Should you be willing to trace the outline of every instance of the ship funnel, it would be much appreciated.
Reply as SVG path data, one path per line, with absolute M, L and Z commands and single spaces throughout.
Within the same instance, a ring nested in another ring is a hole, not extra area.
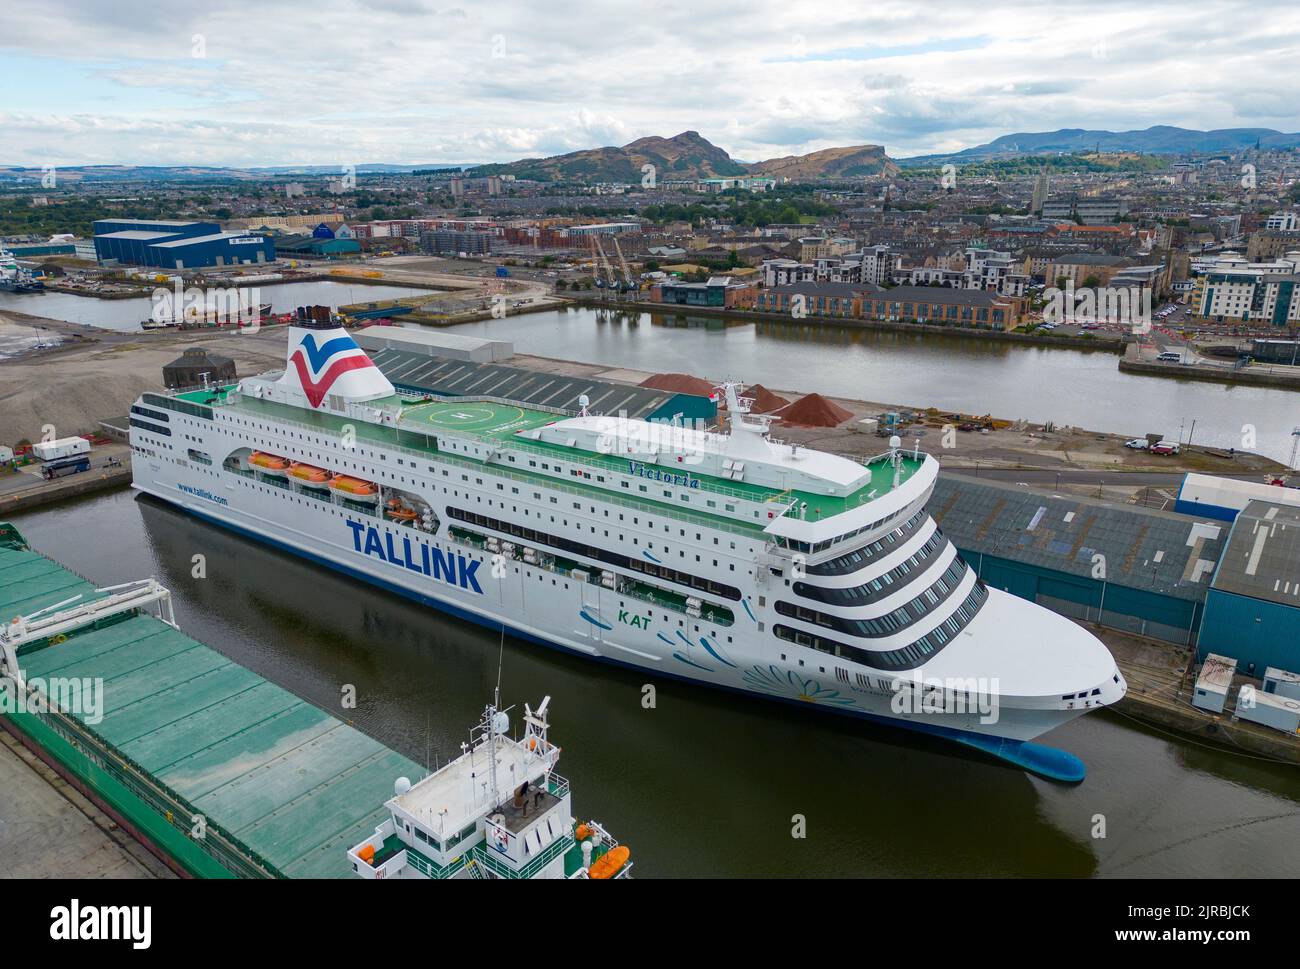
M 286 368 L 279 382 L 284 388 L 301 392 L 313 408 L 319 408 L 326 397 L 337 398 L 344 402 L 364 402 L 392 396 L 395 392 L 394 388 L 365 352 L 342 326 L 330 321 L 300 320 L 289 327 Z

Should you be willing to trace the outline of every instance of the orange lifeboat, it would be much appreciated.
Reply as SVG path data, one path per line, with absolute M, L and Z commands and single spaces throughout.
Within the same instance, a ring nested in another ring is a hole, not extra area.
M 329 484 L 330 488 L 349 500 L 371 503 L 378 501 L 379 495 L 378 486 L 373 482 L 346 475 L 339 474 L 330 479 Z
M 329 472 L 317 467 L 301 463 L 292 463 L 287 474 L 307 485 L 323 486 L 327 485 L 331 476 Z
M 630 849 L 621 845 L 611 849 L 594 861 L 588 871 L 588 878 L 597 880 L 612 879 L 625 866 L 630 857 Z
M 284 476 L 290 467 L 290 461 L 284 457 L 266 452 L 253 451 L 248 459 L 248 463 L 255 468 L 267 474 L 278 476 Z
M 399 499 L 394 498 L 389 501 L 385 509 L 385 516 L 391 520 L 401 523 L 409 523 L 418 519 L 418 513 Z

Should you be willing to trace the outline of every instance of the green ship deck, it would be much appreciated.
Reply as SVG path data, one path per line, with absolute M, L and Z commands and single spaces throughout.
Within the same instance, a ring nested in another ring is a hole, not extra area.
M 175 397 L 190 404 L 224 406 L 296 425 L 340 432 L 345 424 L 354 428 L 359 439 L 405 448 L 414 452 L 439 455 L 439 459 L 466 466 L 480 466 L 436 448 L 436 436 L 442 431 L 508 446 L 515 450 L 563 460 L 569 464 L 616 473 L 627 471 L 626 459 L 519 437 L 519 432 L 547 425 L 567 416 L 496 401 L 440 401 L 409 403 L 401 408 L 399 426 L 352 422 L 336 416 L 239 395 L 227 399 L 228 387 L 218 391 L 193 392 Z M 793 489 L 784 490 L 694 473 L 703 495 L 717 495 L 722 505 L 729 496 L 762 504 L 775 503 L 781 511 L 795 503 L 806 504 L 808 521 L 824 520 L 861 506 L 887 494 L 893 487 L 893 466 L 882 457 L 864 466 L 871 474 L 866 483 L 848 495 L 829 495 Z M 640 498 L 566 479 L 562 480 L 514 466 L 493 465 L 494 470 L 505 475 L 619 503 L 624 503 L 706 525 L 760 536 L 769 522 L 766 518 L 751 521 L 645 495 Z M 916 458 L 903 454 L 900 483 L 907 481 L 924 463 L 924 455 Z
M 152 616 L 135 611 L 76 631 L 62 642 L 36 641 L 19 648 L 19 660 L 28 681 L 57 677 L 103 679 L 103 720 L 67 713 L 18 712 L 8 715 L 14 724 L 193 874 L 307 878 L 352 876 L 345 850 L 370 834 L 387 815 L 383 808 L 399 775 L 416 781 L 426 772 L 411 761 Z M 0 619 L 7 621 L 79 595 L 86 601 L 101 597 L 92 584 L 27 547 L 13 526 L 0 525 Z M 203 839 L 192 838 L 193 815 L 202 815 L 208 828 Z

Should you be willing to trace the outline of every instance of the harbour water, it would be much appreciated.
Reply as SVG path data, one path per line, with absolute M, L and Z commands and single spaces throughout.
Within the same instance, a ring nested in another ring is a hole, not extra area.
M 133 332 L 140 329 L 140 322 L 152 316 L 153 304 L 149 297 L 110 300 L 59 292 L 32 294 L 0 293 L 0 313 L 7 310 L 118 331 Z M 258 286 L 255 302 L 270 302 L 274 313 L 287 312 L 301 305 L 328 305 L 334 308 L 356 302 L 388 299 L 427 294 L 429 290 L 398 286 L 361 284 L 339 281 L 323 280 L 314 282 L 273 284 Z
M 1084 758 L 1089 779 L 1075 788 L 1053 784 L 929 738 L 609 667 L 516 641 L 459 621 L 123 491 L 14 516 L 33 546 L 101 585 L 154 575 L 172 590 L 183 631 L 303 697 L 354 722 L 360 729 L 416 761 L 436 767 L 456 754 L 501 674 L 502 697 L 513 704 L 552 695 L 553 738 L 565 749 L 559 768 L 579 793 L 581 811 L 609 825 L 632 849 L 638 875 L 911 876 L 1058 875 L 1290 876 L 1300 865 L 1300 774 L 1295 768 L 1223 753 L 1139 725 L 1110 710 L 1091 714 L 1042 738 Z M 340 711 L 345 684 L 356 687 L 357 708 Z M 655 686 L 655 708 L 643 707 L 645 684 Z M 807 837 L 791 837 L 801 817 Z M 194 578 L 199 555 L 207 577 Z
M 1075 426 L 1132 436 L 1154 433 L 1195 443 L 1255 450 L 1281 461 L 1289 459 L 1293 444 L 1292 432 L 1300 423 L 1300 393 L 1276 388 L 1235 386 L 1121 373 L 1112 352 L 1039 347 L 958 337 L 927 336 L 791 322 L 740 323 L 709 317 L 691 317 L 572 308 L 456 326 L 452 332 L 513 341 L 517 352 L 651 371 L 680 371 L 719 380 L 728 377 L 767 387 L 918 407 L 928 407 Z M 1256 444 L 1243 436 L 1253 427 Z

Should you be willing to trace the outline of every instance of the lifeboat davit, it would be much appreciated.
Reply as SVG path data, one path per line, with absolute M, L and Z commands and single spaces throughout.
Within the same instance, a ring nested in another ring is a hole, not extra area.
M 373 482 L 341 474 L 333 477 L 329 482 L 329 487 L 337 493 L 350 500 L 368 503 L 376 503 L 379 499 L 379 487 Z
M 321 487 L 327 486 L 331 477 L 330 472 L 317 467 L 301 463 L 292 463 L 287 474 L 305 485 Z
M 256 469 L 270 475 L 281 477 L 285 476 L 289 469 L 291 462 L 287 459 L 278 455 L 253 450 L 247 462 Z

